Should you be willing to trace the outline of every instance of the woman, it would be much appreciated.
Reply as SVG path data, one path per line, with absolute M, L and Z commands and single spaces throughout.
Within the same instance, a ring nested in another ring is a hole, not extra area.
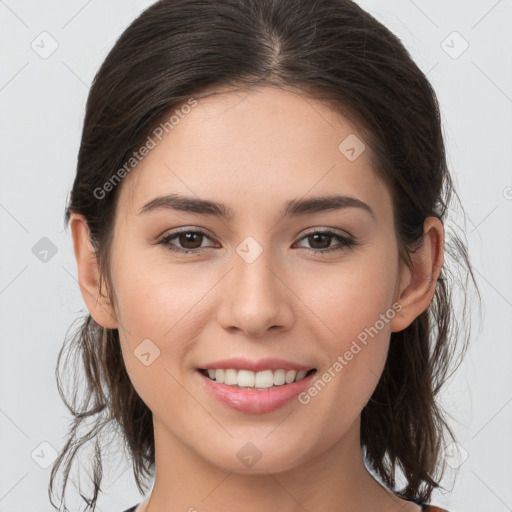
M 133 461 L 135 479 L 141 493 L 154 478 L 152 492 L 129 512 L 264 510 L 400 511 L 441 510 L 428 504 L 434 489 L 440 486 L 448 428 L 436 397 L 453 360 L 456 334 L 445 255 L 444 222 L 453 190 L 447 167 L 436 95 L 397 37 L 357 5 L 347 0 L 161 0 L 146 10 L 123 33 L 99 70 L 89 94 L 76 177 L 66 214 L 72 233 L 80 286 L 89 313 L 71 341 L 85 369 L 86 401 L 65 398 L 75 417 L 69 438 L 51 472 L 50 495 L 58 468 L 64 464 L 64 495 L 71 465 L 86 442 L 95 439 L 94 492 L 83 500 L 94 511 L 102 475 L 102 436 L 109 427 L 117 427 Z M 473 278 L 464 243 L 454 236 L 455 260 Z

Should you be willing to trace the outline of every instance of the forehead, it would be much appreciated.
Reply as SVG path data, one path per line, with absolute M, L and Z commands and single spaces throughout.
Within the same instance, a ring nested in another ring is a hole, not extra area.
M 194 106 L 177 113 L 172 127 L 124 180 L 119 200 L 120 206 L 128 213 L 137 214 L 146 202 L 156 196 L 173 192 L 205 198 L 212 198 L 230 205 L 234 211 L 243 210 L 248 213 L 274 203 L 279 207 L 287 200 L 308 195 L 317 195 L 336 192 L 356 197 L 367 202 L 389 202 L 382 207 L 390 207 L 390 198 L 385 187 L 372 169 L 370 149 L 356 127 L 346 118 L 323 102 L 311 99 L 294 92 L 273 87 L 266 87 L 253 90 L 221 90 L 205 97 L 198 97 Z

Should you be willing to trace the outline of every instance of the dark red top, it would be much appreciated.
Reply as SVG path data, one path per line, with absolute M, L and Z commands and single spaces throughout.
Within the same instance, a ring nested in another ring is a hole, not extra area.
M 425 504 L 423 505 L 422 506 L 422 512 L 450 512 L 445 509 L 437 507 L 432 505 Z M 135 512 L 136 508 L 139 505 L 136 505 L 123 512 Z

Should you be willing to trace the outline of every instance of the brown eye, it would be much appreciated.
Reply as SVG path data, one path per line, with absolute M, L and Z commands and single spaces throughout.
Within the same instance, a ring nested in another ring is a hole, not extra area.
M 201 248 L 205 248 L 202 244 L 205 238 L 209 238 L 203 231 L 181 231 L 180 232 L 170 233 L 157 243 L 163 245 L 167 248 L 172 251 L 180 253 L 196 253 L 200 252 Z M 177 241 L 179 245 L 171 242 Z
M 195 249 L 201 247 L 202 243 L 201 244 L 203 235 L 198 233 L 192 232 L 187 233 L 181 233 L 177 235 L 177 238 L 184 249 Z M 199 245 L 198 243 L 199 240 Z
M 315 231 L 304 236 L 301 240 L 307 240 L 311 247 L 302 247 L 314 254 L 321 254 L 339 251 L 358 245 L 355 239 L 340 235 L 331 231 Z M 174 252 L 186 254 L 191 253 L 199 253 L 203 249 L 208 248 L 212 246 L 203 246 L 204 239 L 209 239 L 208 235 L 201 231 L 182 231 L 169 234 L 160 240 L 158 244 L 164 245 L 165 247 Z M 338 244 L 332 245 L 333 240 Z
M 305 247 L 305 249 L 316 254 L 343 250 L 357 245 L 355 239 L 340 235 L 331 231 L 316 231 L 306 235 L 300 240 L 307 240 L 311 247 L 312 248 Z M 333 240 L 338 242 L 338 245 L 330 246 Z
M 330 243 L 333 237 L 331 235 L 323 233 L 318 233 L 316 234 L 310 235 L 307 237 L 310 243 L 314 249 L 325 249 L 330 247 Z

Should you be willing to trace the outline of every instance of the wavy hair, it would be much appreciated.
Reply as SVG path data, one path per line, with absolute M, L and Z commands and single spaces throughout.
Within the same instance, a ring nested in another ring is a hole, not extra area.
M 447 166 L 438 101 L 435 92 L 398 37 L 351 0 L 160 0 L 141 13 L 119 37 L 95 76 L 88 97 L 75 178 L 65 213 L 66 226 L 73 211 L 85 217 L 109 298 L 115 299 L 109 271 L 109 254 L 117 199 L 122 183 L 98 197 L 98 191 L 147 139 L 164 118 L 190 99 L 222 87 L 251 88 L 269 85 L 297 90 L 306 97 L 323 101 L 355 122 L 374 154 L 373 170 L 385 181 L 392 195 L 396 236 L 401 263 L 412 265 L 410 255 L 422 240 L 424 219 L 436 215 L 446 228 L 453 198 L 460 202 Z M 468 285 L 473 284 L 479 296 L 464 237 L 454 229 L 447 233 L 444 262 L 430 306 L 403 331 L 392 333 L 387 361 L 374 393 L 361 412 L 361 442 L 368 465 L 399 497 L 425 503 L 439 484 L 444 470 L 442 452 L 448 438 L 455 439 L 436 396 L 460 363 L 470 338 Z M 86 445 L 94 442 L 94 456 L 88 459 L 92 472 L 93 490 L 90 496 L 81 495 L 90 510 L 95 510 L 103 474 L 105 432 L 118 432 L 129 455 L 139 492 L 145 492 L 154 473 L 155 453 L 151 412 L 133 388 L 123 361 L 117 329 L 103 329 L 87 314 L 65 341 L 59 353 L 56 370 L 58 390 L 73 417 L 67 440 L 53 466 L 48 489 L 51 503 L 57 475 L 62 470 L 61 504 L 73 465 Z M 462 290 L 462 308 L 456 316 L 453 292 L 460 285 Z M 397 470 L 405 480 L 404 488 L 397 488 Z M 73 379 L 64 387 L 63 375 Z

